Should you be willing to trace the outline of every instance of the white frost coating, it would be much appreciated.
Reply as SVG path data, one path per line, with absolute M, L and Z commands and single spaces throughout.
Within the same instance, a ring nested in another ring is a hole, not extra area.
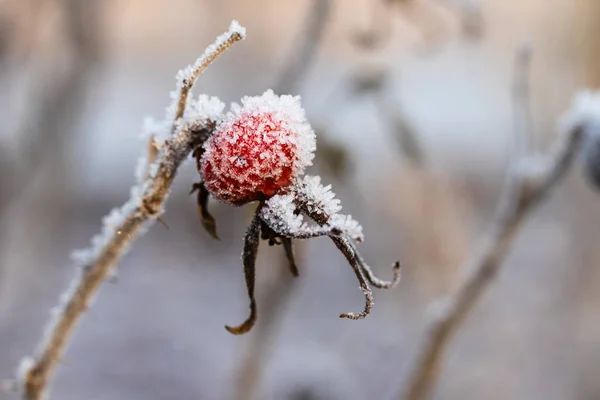
M 144 152 L 144 154 L 138 158 L 135 169 L 135 178 L 137 183 L 141 183 L 146 177 L 148 170 L 148 163 L 149 161 L 147 157 Z
M 228 31 L 217 37 L 214 43 L 207 47 L 202 55 L 194 63 L 179 71 L 176 76 L 177 84 L 177 90 L 171 93 L 172 103 L 167 109 L 166 120 L 173 121 L 177 109 L 181 91 L 186 82 L 193 78 L 196 71 L 206 66 L 208 60 L 214 56 L 225 43 L 233 36 L 239 34 L 243 40 L 246 36 L 246 29 L 239 24 L 236 20 L 233 20 L 230 25 Z
M 147 115 L 144 119 L 143 124 L 142 131 L 140 135 L 140 139 L 146 142 L 152 138 L 157 142 L 161 144 L 170 136 L 170 130 L 172 121 L 162 120 L 157 120 L 153 117 Z
M 236 20 L 232 20 L 228 32 L 229 34 L 235 33 L 239 34 L 242 38 L 243 39 L 245 39 L 246 35 L 246 28 L 240 25 L 238 21 Z
M 305 222 L 304 224 L 302 215 L 295 215 L 294 195 L 290 194 L 285 195 L 275 195 L 265 202 L 266 207 L 261 210 L 261 217 L 267 222 L 270 227 L 278 233 L 287 234 L 292 234 L 308 228 Z
M 217 97 L 202 94 L 196 99 L 191 99 L 189 100 L 183 117 L 186 124 L 190 126 L 195 126 L 206 122 L 206 120 L 217 121 L 222 119 L 225 104 Z
M 328 227 L 337 229 L 354 240 L 361 242 L 364 240 L 363 229 L 361 225 L 354 219 L 350 215 L 338 214 L 333 214 L 328 223 Z
M 578 93 L 574 98 L 570 109 L 564 115 L 561 119 L 561 127 L 568 132 L 579 126 L 585 127 L 594 126 L 600 126 L 600 91 L 585 90 Z M 600 130 L 594 129 L 594 131 L 600 132 Z
M 323 186 L 321 183 L 321 178 L 318 176 L 312 176 L 306 175 L 297 182 L 297 192 L 301 199 L 305 200 L 311 210 L 311 212 L 324 213 L 331 216 L 338 213 L 342 208 L 340 202 L 340 200 L 335 198 L 335 194 L 331 190 L 331 185 Z
M 512 168 L 511 166 L 511 172 L 516 176 L 522 179 L 536 180 L 541 179 L 547 175 L 549 168 L 551 168 L 553 164 L 551 159 L 543 155 L 536 154 L 526 157 L 516 162 Z
M 239 24 L 236 20 L 233 20 L 227 32 L 224 33 L 216 38 L 215 42 L 207 47 L 204 52 L 196 61 L 193 65 L 190 65 L 178 72 L 177 77 L 178 84 L 181 86 L 185 80 L 191 77 L 194 73 L 197 70 L 206 64 L 208 59 L 214 56 L 222 46 L 230 40 L 230 38 L 236 34 L 240 35 L 243 40 L 246 36 L 246 29 Z
M 159 121 L 151 117 L 145 117 L 144 120 L 142 132 L 139 139 L 148 144 L 152 139 L 155 146 L 160 149 L 162 146 L 170 136 L 170 130 L 173 123 L 165 120 Z M 136 183 L 140 183 L 147 178 L 150 173 L 150 166 L 148 165 L 147 150 L 144 146 L 144 152 L 138 159 L 135 170 Z
M 155 178 L 158 172 L 159 166 L 158 160 L 149 166 L 145 153 L 139 160 L 136 169 L 136 179 L 139 184 L 131 188 L 130 200 L 118 208 L 113 209 L 103 220 L 102 233 L 92 238 L 90 248 L 82 250 L 77 250 L 72 253 L 71 258 L 82 265 L 86 265 L 95 259 L 114 235 L 117 227 L 123 223 L 127 217 L 138 207 L 142 205 L 142 198 L 151 182 L 142 182 L 147 172 L 149 178 Z M 163 145 L 166 140 L 170 139 L 177 146 L 178 136 L 171 137 L 171 130 L 183 80 L 190 77 L 195 67 L 197 68 L 236 32 L 245 38 L 245 29 L 234 20 L 231 24 L 229 31 L 223 34 L 210 46 L 205 51 L 193 66 L 188 66 L 185 70 L 178 73 L 178 90 L 170 92 L 172 103 L 166 110 L 167 117 L 162 121 L 158 122 L 149 116 L 145 118 L 142 138 L 148 140 L 151 136 L 159 147 Z M 200 95 L 197 100 L 188 101 L 183 120 L 177 124 L 191 126 L 203 123 L 207 120 L 219 121 L 226 105 L 216 97 L 205 95 Z
M 142 184 L 132 187 L 130 194 L 130 199 L 120 207 L 112 209 L 102 220 L 102 232 L 92 238 L 90 246 L 86 249 L 76 250 L 71 253 L 71 259 L 80 265 L 87 265 L 95 260 L 104 248 L 115 235 L 118 234 L 117 229 L 126 219 L 130 215 L 134 212 L 136 208 L 142 206 L 142 197 L 151 182 L 148 181 Z M 128 250 L 125 247 L 123 254 Z
M 304 220 L 302 215 L 296 214 L 295 199 L 295 194 L 287 194 L 283 195 L 276 195 L 266 201 L 265 206 L 261 211 L 261 217 L 275 232 L 285 235 L 293 235 L 298 234 L 307 238 L 313 235 L 320 236 L 329 234 L 330 230 L 335 229 L 340 233 L 360 242 L 364 239 L 361 225 L 349 215 L 336 214 L 332 214 L 327 225 L 322 228 L 317 226 L 309 226 Z
M 280 121 L 283 126 L 283 131 L 294 132 L 294 135 L 281 135 L 277 140 L 282 142 L 287 141 L 296 146 L 296 151 L 295 156 L 297 160 L 294 164 L 294 175 L 302 173 L 306 167 L 312 165 L 312 161 L 316 150 L 316 137 L 314 132 L 307 120 L 305 112 L 301 105 L 301 100 L 300 96 L 283 95 L 279 96 L 269 89 L 260 96 L 246 96 L 241 99 L 242 104 L 232 103 L 231 107 L 231 111 L 227 114 L 225 124 L 228 121 L 238 121 L 240 114 L 251 115 L 273 114 L 275 120 Z M 265 133 L 264 137 L 267 144 L 271 138 Z M 256 131 L 264 131 L 263 127 L 259 126 Z M 234 143 L 238 138 L 234 138 L 230 138 Z M 263 154 L 262 158 L 269 154 Z
M 21 360 L 17 368 L 16 375 L 17 382 L 18 386 L 23 387 L 27 379 L 29 373 L 35 364 L 35 360 L 30 357 L 25 357 L 21 359 Z
M 239 104 L 233 103 L 230 110 L 220 123 L 214 134 L 205 142 L 201 168 L 205 176 L 206 187 L 217 198 L 234 203 L 256 198 L 259 191 L 270 197 L 284 187 L 292 184 L 295 178 L 301 175 L 306 167 L 312 164 L 316 147 L 315 135 L 300 104 L 300 98 L 287 95 L 278 96 L 271 89 L 258 96 L 244 96 Z

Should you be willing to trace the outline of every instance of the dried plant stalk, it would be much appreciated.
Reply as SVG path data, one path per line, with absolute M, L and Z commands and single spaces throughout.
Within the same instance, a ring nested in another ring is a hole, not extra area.
M 548 197 L 551 190 L 565 175 L 574 161 L 583 136 L 582 128 L 575 126 L 557 141 L 554 150 L 545 159 L 537 159 L 533 156 L 518 163 L 511 173 L 498 207 L 495 220 L 486 240 L 479 250 L 463 268 L 468 274 L 453 294 L 443 301 L 437 309 L 438 311 L 427 327 L 424 341 L 419 352 L 412 372 L 400 398 L 407 400 L 420 400 L 428 398 L 435 384 L 440 368 L 444 352 L 453 335 L 476 304 L 481 295 L 496 276 L 519 230 L 532 210 Z
M 131 199 L 111 216 L 120 219 L 114 228 L 105 223 L 105 230 L 84 254 L 86 261 L 73 280 L 69 288 L 61 297 L 60 304 L 53 310 L 51 320 L 42 339 L 36 358 L 24 358 L 19 369 L 19 382 L 23 396 L 26 400 L 39 400 L 44 398 L 51 375 L 60 359 L 76 323 L 87 309 L 91 300 L 104 280 L 109 277 L 122 255 L 137 237 L 141 234 L 148 223 L 157 219 L 163 212 L 164 204 L 177 171 L 181 164 L 195 148 L 206 140 L 214 127 L 214 123 L 211 119 L 182 121 L 189 93 L 199 75 L 219 54 L 244 37 L 245 31 L 235 20 L 227 33 L 220 36 L 214 44 L 210 46 L 194 65 L 182 71 L 178 76 L 178 91 L 171 109 L 175 111 L 171 129 L 173 133 L 162 145 L 158 157 L 151 151 L 148 158 L 157 160 L 149 167 L 148 179 L 143 179 L 132 191 Z

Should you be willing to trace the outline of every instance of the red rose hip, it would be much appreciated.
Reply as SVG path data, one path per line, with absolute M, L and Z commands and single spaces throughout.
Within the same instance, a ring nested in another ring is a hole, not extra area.
M 232 108 L 204 146 L 201 161 L 201 171 L 206 189 L 218 199 L 236 205 L 241 205 L 252 201 L 270 198 L 274 195 L 285 191 L 312 161 L 316 147 L 315 134 L 307 121 L 298 96 L 277 96 L 270 89 L 261 96 L 242 98 L 242 105 L 233 104 Z

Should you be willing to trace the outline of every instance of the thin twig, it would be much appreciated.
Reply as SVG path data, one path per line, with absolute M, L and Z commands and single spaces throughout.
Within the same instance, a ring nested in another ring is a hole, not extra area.
M 424 168 L 428 166 L 428 159 L 422 141 L 412 125 L 407 120 L 403 106 L 397 101 L 393 100 L 387 96 L 384 89 L 386 85 L 382 84 L 376 89 L 375 96 L 376 106 L 382 117 L 390 123 L 392 132 L 402 154 L 413 165 L 420 168 Z
M 378 50 L 384 47 L 392 38 L 393 22 L 392 15 L 387 4 L 382 4 L 378 1 L 368 1 L 366 5 L 367 10 L 361 10 L 361 13 L 365 14 L 363 23 L 354 30 L 351 34 L 351 41 L 360 49 L 370 51 Z
M 199 58 L 195 64 L 187 69 L 181 71 L 178 77 L 180 80 L 180 88 L 179 99 L 176 110 L 175 121 L 182 118 L 186 109 L 187 101 L 191 90 L 195 82 L 199 76 L 215 59 L 229 48 L 236 42 L 242 39 L 242 37 L 239 32 L 233 32 L 226 40 L 218 41 L 206 49 L 203 55 Z
M 144 230 L 148 223 L 158 218 L 164 211 L 164 204 L 179 166 L 197 146 L 203 142 L 214 128 L 214 123 L 209 119 L 179 123 L 182 114 L 178 110 L 172 124 L 173 135 L 161 146 L 161 151 L 148 180 L 141 183 L 132 191 L 131 199 L 110 217 L 120 219 L 112 226 L 106 219 L 103 234 L 94 239 L 90 248 L 85 253 L 86 263 L 79 269 L 69 288 L 61 297 L 59 305 L 53 310 L 51 320 L 42 339 L 36 358 L 27 358 L 23 360 L 19 369 L 19 382 L 22 387 L 23 397 L 28 400 L 39 400 L 43 398 L 53 371 L 61 358 L 69 338 L 78 320 L 88 308 L 89 303 L 104 280 L 109 277 L 124 252 Z M 216 42 L 206 50 L 193 67 L 188 68 L 179 74 L 179 97 L 175 99 L 176 105 L 185 107 L 188 95 L 198 76 L 215 57 L 235 42 L 243 39 L 245 30 L 234 20 L 228 32 L 218 38 Z
M 495 220 L 482 247 L 464 267 L 468 274 L 453 294 L 439 304 L 438 311 L 426 329 L 425 339 L 419 352 L 412 372 L 400 398 L 404 400 L 423 400 L 429 397 L 437 378 L 445 350 L 452 337 L 485 290 L 494 279 L 501 267 L 520 228 L 532 210 L 546 199 L 552 188 L 566 175 L 577 153 L 583 135 L 581 127 L 574 127 L 558 139 L 554 149 L 544 160 L 534 158 L 524 159 L 512 169 L 497 210 Z
M 534 143 L 533 132 L 533 126 L 530 105 L 530 74 L 532 55 L 532 46 L 528 43 L 522 43 L 517 49 L 515 54 L 512 89 L 513 119 L 514 117 L 514 130 L 516 137 L 516 144 L 518 148 L 514 155 L 520 157 L 531 152 Z
M 331 0 L 313 0 L 313 2 L 294 50 L 289 57 L 288 63 L 284 68 L 279 80 L 275 86 L 277 93 L 291 93 L 301 80 L 311 64 L 316 53 L 317 48 L 323 37 L 328 22 L 331 9 Z

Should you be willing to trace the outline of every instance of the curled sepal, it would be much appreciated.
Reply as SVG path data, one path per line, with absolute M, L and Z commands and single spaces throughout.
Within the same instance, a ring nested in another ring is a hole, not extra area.
M 281 241 L 284 248 L 285 254 L 289 264 L 290 271 L 294 277 L 298 277 L 299 273 L 297 265 L 296 265 L 294 253 L 291 239 L 286 237 L 281 237 Z
M 365 305 L 363 311 L 356 313 L 344 313 L 340 315 L 340 318 L 344 318 L 356 320 L 364 318 L 369 315 L 374 304 L 372 292 L 367 282 L 363 269 L 355 251 L 349 240 L 345 238 L 335 237 L 330 237 L 334 243 L 346 258 L 357 278 L 359 282 L 359 286 L 365 297 Z
M 193 184 L 190 194 L 194 193 L 196 191 L 198 192 L 197 196 L 198 212 L 201 222 L 203 226 L 210 235 L 215 239 L 219 240 L 216 230 L 216 222 L 213 216 L 209 212 L 207 207 L 208 203 L 209 193 L 205 187 L 203 182 Z
M 225 326 L 226 330 L 231 333 L 237 335 L 245 334 L 251 330 L 255 323 L 257 318 L 257 310 L 256 301 L 254 296 L 255 282 L 255 265 L 260 238 L 260 219 L 256 215 L 246 233 L 244 244 L 244 248 L 242 256 L 244 268 L 244 272 L 248 294 L 250 301 L 250 315 L 242 324 L 233 327 L 229 326 Z

